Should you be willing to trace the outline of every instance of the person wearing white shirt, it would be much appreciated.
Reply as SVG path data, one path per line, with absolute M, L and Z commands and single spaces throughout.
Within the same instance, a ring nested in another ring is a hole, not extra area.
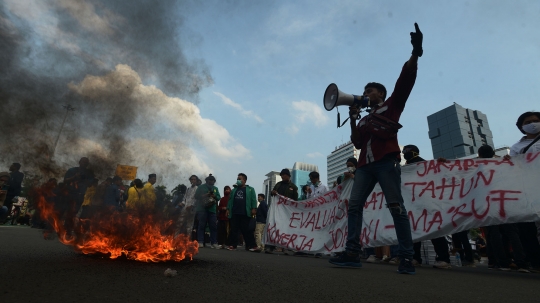
M 520 154 L 540 152 L 540 112 L 524 112 L 517 120 L 516 125 L 520 131 L 524 136 L 510 148 L 510 155 L 507 155 L 503 158 L 509 159 Z M 540 257 L 538 253 L 540 250 L 540 222 L 527 222 L 517 223 L 519 230 L 521 241 L 529 262 L 535 270 L 540 269 Z
M 187 189 L 182 202 L 181 201 L 181 206 L 186 207 L 193 207 L 195 203 L 195 193 L 198 187 L 197 185 L 198 177 L 194 175 L 192 175 L 189 179 L 191 186 Z
M 177 206 L 180 210 L 181 214 L 179 217 L 177 224 L 178 224 L 178 233 L 184 233 L 189 236 L 191 235 L 192 240 L 196 240 L 196 235 L 194 223 L 195 219 L 195 203 L 196 201 L 195 196 L 198 186 L 199 179 L 196 175 L 192 175 L 189 179 L 191 186 L 187 188 L 186 192 L 183 199 L 179 205 Z
M 536 138 L 540 136 L 540 112 L 526 112 L 521 115 L 518 119 L 516 125 L 518 128 L 525 136 L 521 138 L 518 142 L 513 145 L 510 150 L 510 156 L 513 156 L 524 153 L 524 149 L 532 143 Z M 536 140 L 536 142 L 529 147 L 526 152 L 540 152 L 540 140 Z
M 307 199 L 317 197 L 329 191 L 328 187 L 319 180 L 320 176 L 318 172 L 314 171 L 309 174 L 309 176 L 310 180 L 312 184 L 311 184 L 307 194 Z

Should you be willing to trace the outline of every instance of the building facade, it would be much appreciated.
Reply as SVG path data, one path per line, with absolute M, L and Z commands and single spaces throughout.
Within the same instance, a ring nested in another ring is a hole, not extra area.
M 309 177 L 309 173 L 313 171 L 319 172 L 318 167 L 317 165 L 310 164 L 299 162 L 295 162 L 293 166 L 293 168 L 291 172 L 291 181 L 298 187 L 299 197 L 302 195 L 301 190 L 302 185 L 311 184 Z
M 281 175 L 280 177 L 280 172 L 276 171 L 272 171 L 265 175 L 267 177 L 263 182 L 263 187 L 262 191 L 265 195 L 266 199 L 267 202 L 270 203 L 270 195 L 275 185 L 276 184 L 282 180 Z
M 347 170 L 346 165 L 346 160 L 354 156 L 357 160 L 361 150 L 355 148 L 352 142 L 350 141 L 335 148 L 335 150 L 331 154 L 327 156 L 327 186 L 331 189 L 335 180 Z
M 461 158 L 475 154 L 479 147 L 486 144 L 494 147 L 493 140 L 493 136 L 490 130 L 486 115 L 479 111 L 465 108 L 456 103 L 446 108 L 427 117 L 429 129 L 429 137 L 431 142 L 434 159 L 439 158 L 454 159 Z

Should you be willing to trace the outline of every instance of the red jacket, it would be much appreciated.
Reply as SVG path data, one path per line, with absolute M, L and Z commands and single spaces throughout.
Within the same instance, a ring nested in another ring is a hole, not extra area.
M 226 215 L 226 209 L 227 207 L 230 194 L 228 195 L 226 195 L 220 199 L 218 206 L 217 213 L 218 214 L 217 216 L 218 220 L 223 221 L 227 221 L 228 219 L 228 217 Z
M 351 135 L 351 140 L 355 147 L 360 150 L 360 155 L 358 161 L 358 167 L 383 159 L 387 154 L 396 154 L 397 159 L 400 159 L 400 149 L 398 143 L 397 136 L 390 139 L 383 139 L 372 135 L 365 126 L 367 116 L 365 116 L 356 124 L 359 134 L 356 138 Z M 380 106 L 374 109 L 374 112 L 386 117 L 396 122 L 398 122 L 406 102 L 415 83 L 417 72 L 417 65 L 409 67 L 405 64 L 397 81 L 392 95 Z

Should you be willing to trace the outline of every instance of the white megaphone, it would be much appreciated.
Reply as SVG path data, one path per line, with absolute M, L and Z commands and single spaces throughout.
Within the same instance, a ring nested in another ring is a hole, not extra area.
M 354 106 L 359 109 L 363 108 L 370 107 L 370 102 L 369 98 L 362 95 L 355 95 L 344 93 L 338 89 L 337 84 L 331 83 L 327 88 L 325 92 L 323 101 L 325 109 L 329 112 L 337 106 Z

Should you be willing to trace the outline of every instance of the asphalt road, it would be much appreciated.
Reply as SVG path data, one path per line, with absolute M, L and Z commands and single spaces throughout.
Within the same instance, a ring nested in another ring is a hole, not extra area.
M 55 240 L 44 240 L 40 230 L 17 226 L 0 226 L 0 302 L 213 302 L 341 302 L 540 302 L 540 274 L 492 271 L 484 267 L 443 270 L 424 267 L 418 268 L 415 276 L 396 274 L 396 266 L 384 264 L 366 264 L 360 269 L 335 268 L 328 263 L 328 258 L 301 257 L 247 252 L 243 250 L 231 251 L 202 248 L 192 261 L 157 263 L 144 263 L 122 259 L 112 260 L 79 254 Z M 164 271 L 168 268 L 178 270 L 178 276 L 165 278 Z

